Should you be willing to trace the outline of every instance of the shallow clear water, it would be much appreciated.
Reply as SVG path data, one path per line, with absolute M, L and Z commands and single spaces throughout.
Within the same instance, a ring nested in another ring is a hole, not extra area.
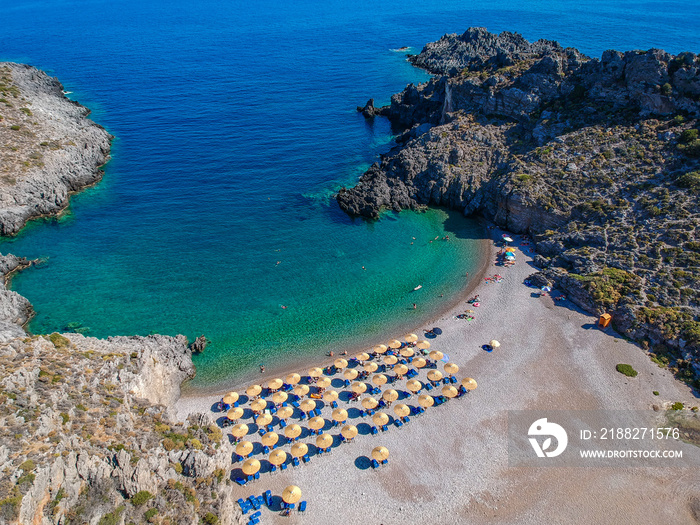
M 49 265 L 21 273 L 13 280 L 13 288 L 30 299 L 38 313 L 29 328 L 37 333 L 64 329 L 70 322 L 89 328 L 89 335 L 165 333 L 208 336 L 214 343 L 198 361 L 197 386 L 209 385 L 255 369 L 258 363 L 286 363 L 333 348 L 393 337 L 398 330 L 428 320 L 459 292 L 478 260 L 480 230 L 475 223 L 444 211 L 390 214 L 377 223 L 350 220 L 338 208 L 331 196 L 340 186 L 353 184 L 365 168 L 391 146 L 390 128 L 381 118 L 370 125 L 354 109 L 373 96 L 380 105 L 410 82 L 424 81 L 428 75 L 411 67 L 395 48 L 412 45 L 414 50 L 448 32 L 461 32 L 471 25 L 522 32 L 528 39 L 551 38 L 598 56 L 604 49 L 662 47 L 670 51 L 699 50 L 700 7 L 681 2 L 500 2 L 450 2 L 350 3 L 338 1 L 240 4 L 213 2 L 109 2 L 87 1 L 1 4 L 0 59 L 31 63 L 59 77 L 72 97 L 91 108 L 95 119 L 117 137 L 103 183 L 74 197 L 70 213 L 61 219 L 34 222 L 16 238 L 2 243 L 0 250 L 28 257 L 49 257 Z M 427 242 L 449 233 L 451 242 Z

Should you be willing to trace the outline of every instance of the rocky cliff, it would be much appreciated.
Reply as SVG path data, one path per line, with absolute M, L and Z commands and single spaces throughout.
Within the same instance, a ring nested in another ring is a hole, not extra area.
M 183 381 L 194 376 L 195 370 L 185 336 L 113 337 L 103 340 L 72 334 L 29 335 L 22 328 L 34 313 L 28 300 L 5 287 L 11 274 L 33 263 L 9 254 L 0 257 L 0 462 L 0 524 L 38 524 L 211 523 L 232 524 L 245 522 L 232 495 L 230 468 L 233 447 L 208 414 L 194 415 L 184 424 L 175 420 L 172 411 Z M 99 166 L 108 160 L 111 135 L 86 118 L 89 110 L 65 98 L 60 83 L 34 68 L 17 64 L 0 64 L 0 234 L 14 234 L 31 218 L 58 213 L 68 204 L 69 194 L 100 180 Z
M 102 175 L 99 169 L 109 158 L 111 135 L 100 126 L 88 119 L 89 110 L 65 97 L 59 81 L 32 67 L 13 63 L 0 63 L 0 143 L 2 150 L 0 157 L 0 235 L 12 235 L 18 232 L 29 219 L 56 214 L 68 205 L 70 194 L 99 181 Z
M 678 374 L 688 380 L 700 354 L 700 242 L 698 238 L 700 177 L 700 60 L 694 53 L 672 55 L 660 50 L 618 52 L 607 50 L 599 60 L 547 40 L 530 43 L 515 33 L 492 34 L 481 28 L 471 28 L 461 35 L 447 35 L 426 47 L 409 61 L 436 74 L 429 82 L 405 89 L 392 97 L 390 106 L 360 108 L 367 117 L 387 116 L 399 134 L 396 147 L 368 169 L 354 189 L 342 189 L 336 198 L 347 214 L 376 219 L 384 209 L 396 210 L 436 205 L 458 209 L 466 215 L 478 214 L 511 231 L 535 236 L 542 281 L 556 284 L 581 306 L 592 313 L 612 312 L 616 327 L 677 366 Z

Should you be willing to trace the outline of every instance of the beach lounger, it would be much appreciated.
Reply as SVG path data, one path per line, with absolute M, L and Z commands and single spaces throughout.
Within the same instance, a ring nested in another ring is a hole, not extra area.
M 454 384 L 455 383 L 457 383 L 457 378 L 454 376 L 453 375 L 450 379 L 452 380 L 450 382 Z
M 288 466 L 287 463 L 282 463 L 280 466 L 280 470 L 286 470 Z
M 381 460 L 381 465 L 386 465 L 388 462 L 387 458 L 386 460 L 385 458 L 382 462 Z
M 426 383 L 424 388 L 428 391 L 432 390 L 433 388 L 432 384 Z
M 403 418 L 404 422 L 404 423 L 408 423 L 410 422 L 410 418 L 407 416 L 406 416 Z
M 249 518 L 248 525 L 256 525 L 261 522 L 259 517 L 252 517 L 252 516 Z
M 396 419 L 395 421 L 395 425 L 400 428 L 401 427 L 403 426 L 403 422 L 399 419 Z
M 305 501 L 300 501 L 298 510 L 299 512 L 303 512 L 306 510 L 307 502 Z
M 377 468 L 379 467 L 379 463 L 374 459 L 371 460 L 371 465 L 373 468 Z
M 300 404 L 299 401 L 293 401 L 292 404 L 295 408 L 299 408 Z
M 309 454 L 305 454 L 302 458 L 302 461 L 303 459 L 304 463 L 308 463 L 310 461 L 310 457 L 307 455 Z
M 268 446 L 264 446 L 263 448 L 263 452 L 266 454 L 267 454 L 271 451 L 270 450 Z
M 254 496 L 249 496 L 248 500 L 255 510 L 260 510 L 261 506 L 261 502 L 258 498 Z
M 264 428 L 260 428 L 258 431 L 259 435 L 262 436 L 267 433 L 267 430 Z
M 275 473 L 277 470 L 277 466 L 273 465 L 271 465 L 270 469 L 270 473 Z
M 285 428 L 287 425 L 286 421 L 282 420 L 280 420 L 280 428 Z
M 272 505 L 272 497 L 271 492 L 272 491 L 268 490 L 262 494 L 265 501 L 265 503 L 268 507 Z
M 245 478 L 236 478 L 235 481 L 241 486 L 243 486 L 249 481 Z
M 302 412 L 300 417 L 300 421 L 301 419 L 302 421 L 307 419 L 307 416 L 305 412 Z
M 267 430 L 268 432 L 272 432 L 274 428 L 272 424 L 271 424 L 267 426 Z
M 293 456 L 292 461 L 293 466 L 299 466 L 299 459 Z
M 378 434 L 378 430 L 376 426 L 372 426 L 371 429 L 371 434 L 374 435 Z
M 336 401 L 332 401 L 334 402 L 331 402 L 331 407 L 335 409 L 335 408 L 339 407 L 338 406 Z
M 252 505 L 247 501 L 242 499 L 238 499 L 238 503 L 240 507 L 242 512 L 244 515 L 248 513 L 252 509 Z
M 381 428 L 384 432 L 388 430 L 388 426 L 387 425 L 383 425 Z

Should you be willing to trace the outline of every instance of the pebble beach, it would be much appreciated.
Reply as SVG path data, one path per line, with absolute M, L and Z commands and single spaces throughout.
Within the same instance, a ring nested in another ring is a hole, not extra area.
M 268 490 L 279 496 L 287 485 L 299 485 L 308 510 L 282 517 L 279 510 L 263 508 L 261 518 L 266 523 L 543 523 L 618 522 L 641 523 L 684 523 L 692 520 L 692 509 L 682 503 L 700 489 L 700 475 L 695 469 L 513 468 L 508 465 L 507 434 L 507 411 L 545 409 L 650 409 L 678 400 L 690 407 L 698 402 L 689 388 L 652 362 L 642 349 L 619 336 L 610 328 L 597 328 L 597 319 L 564 300 L 556 300 L 557 290 L 543 296 L 523 283 L 536 269 L 532 266 L 530 246 L 515 238 L 517 264 L 508 268 L 494 266 L 501 232 L 491 229 L 494 241 L 490 261 L 472 294 L 481 296 L 477 309 L 464 300 L 428 326 L 414 328 L 421 337 L 424 330 L 438 325 L 444 333 L 431 341 L 431 348 L 445 353 L 460 369 L 457 378 L 473 377 L 479 387 L 464 396 L 430 408 L 400 428 L 390 425 L 388 431 L 370 435 L 371 417 L 359 417 L 360 403 L 339 401 L 339 407 L 349 409 L 348 423 L 357 426 L 360 434 L 350 443 L 340 443 L 340 426 L 323 430 L 336 437 L 331 453 L 311 457 L 309 463 L 271 474 L 261 470 L 260 479 L 235 489 L 241 499 Z M 225 392 L 212 395 L 182 397 L 176 406 L 180 419 L 197 412 L 209 412 Z M 377 469 L 370 468 L 371 450 L 380 444 L 391 452 L 388 464 Z M 618 363 L 630 363 L 640 374 L 631 379 L 615 371 Z M 488 353 L 482 346 L 496 338 L 502 346 Z M 305 430 L 299 440 L 312 446 L 316 438 Z M 240 474 L 241 461 L 232 463 L 232 478 Z M 332 408 L 325 403 L 321 415 L 330 421 Z M 405 390 L 405 380 L 384 387 Z M 244 390 L 247 384 L 231 384 L 229 390 Z M 473 320 L 456 317 L 472 309 Z M 303 377 L 316 362 L 297 370 Z M 422 368 L 417 378 L 425 383 L 427 370 Z M 255 442 L 261 437 L 254 433 L 243 438 Z M 398 402 L 417 405 L 415 397 Z M 496 274 L 503 276 L 498 282 L 486 279 Z M 264 461 L 265 453 L 251 456 Z M 387 341 L 400 335 L 387 333 Z M 290 444 L 279 447 L 289 453 Z

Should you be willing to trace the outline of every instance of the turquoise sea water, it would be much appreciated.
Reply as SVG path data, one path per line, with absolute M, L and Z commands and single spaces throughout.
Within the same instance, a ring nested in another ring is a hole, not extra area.
M 165 333 L 208 336 L 213 344 L 197 361 L 196 386 L 210 385 L 255 369 L 260 362 L 282 365 L 335 348 L 389 338 L 432 317 L 465 286 L 465 272 L 475 270 L 481 233 L 476 223 L 444 211 L 389 214 L 376 224 L 350 220 L 338 208 L 331 196 L 340 186 L 353 184 L 365 168 L 392 145 L 389 126 L 380 118 L 370 125 L 353 109 L 373 96 L 379 105 L 410 82 L 424 81 L 428 75 L 411 67 L 395 48 L 408 45 L 417 53 L 424 43 L 474 25 L 522 32 L 528 39 L 552 38 L 596 56 L 606 49 L 662 47 L 670 51 L 700 51 L 700 7 L 687 2 L 513 1 L 350 3 L 337 1 L 280 3 L 156 2 L 151 0 L 115 2 L 85 0 L 0 4 L 0 59 L 30 63 L 59 77 L 72 97 L 92 109 L 94 119 L 117 136 L 103 182 L 75 197 L 69 214 L 60 219 L 34 222 L 16 238 L 0 243 L 0 250 L 28 257 L 48 257 L 49 264 L 17 275 L 12 287 L 30 299 L 38 313 L 29 328 L 37 333 L 62 330 L 72 322 L 89 328 L 89 335 Z M 451 242 L 428 242 L 448 234 Z

